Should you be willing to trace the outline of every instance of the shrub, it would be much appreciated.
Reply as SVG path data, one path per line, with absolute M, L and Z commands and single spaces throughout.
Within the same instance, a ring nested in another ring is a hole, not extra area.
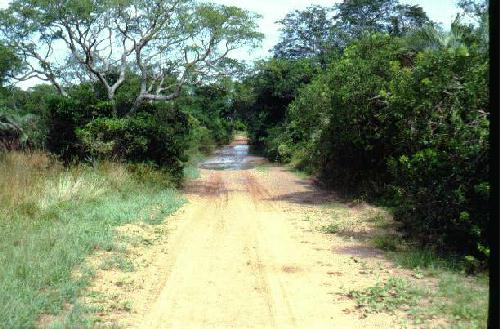
M 83 147 L 92 157 L 121 160 L 137 163 L 151 163 L 160 168 L 168 169 L 174 178 L 179 182 L 182 177 L 182 163 L 186 161 L 184 151 L 187 147 L 189 128 L 187 117 L 180 111 L 156 109 L 153 113 L 141 112 L 134 116 L 119 118 L 98 118 L 91 121 L 81 128 L 76 129 L 76 134 Z
M 42 120 L 39 115 L 31 114 L 20 114 L 15 111 L 4 108 L 0 108 L 0 150 L 12 150 L 26 148 L 42 148 L 44 144 L 46 136 L 46 128 Z
M 464 56 L 458 52 L 449 51 L 437 53 L 427 53 L 419 57 L 412 74 L 394 81 L 393 95 L 389 100 L 389 107 L 395 112 L 402 108 L 406 118 L 397 122 L 399 134 L 395 136 L 394 144 L 398 143 L 402 149 L 399 156 L 393 157 L 389 163 L 394 185 L 401 199 L 395 218 L 403 222 L 410 231 L 421 239 L 444 246 L 449 246 L 463 253 L 470 253 L 483 258 L 487 255 L 487 233 L 489 218 L 488 202 L 489 194 L 488 126 L 487 59 L 479 55 Z
M 57 96 L 51 96 L 48 101 L 47 125 L 48 129 L 47 141 L 46 144 L 49 151 L 59 156 L 66 163 L 76 159 L 80 159 L 84 157 L 85 151 L 76 134 L 76 129 L 86 124 L 95 118 L 111 116 L 111 105 L 106 102 L 102 102 L 95 105 L 91 104 L 87 104 L 76 98 Z

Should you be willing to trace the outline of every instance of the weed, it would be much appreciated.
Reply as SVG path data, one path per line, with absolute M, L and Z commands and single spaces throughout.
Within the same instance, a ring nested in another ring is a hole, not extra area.
M 375 246 L 376 247 L 385 251 L 397 251 L 401 243 L 400 239 L 399 239 L 393 235 L 378 235 L 374 237 L 372 241 Z
M 330 223 L 332 224 L 322 226 L 320 230 L 324 233 L 331 234 L 335 234 L 341 231 L 341 228 L 340 224 L 336 223 Z
M 464 279 L 462 275 L 455 273 L 445 272 L 440 275 L 439 286 L 436 294 L 439 300 L 434 307 L 440 314 L 445 314 L 453 321 L 457 324 L 467 324 L 471 327 L 477 327 L 486 328 L 488 292 L 487 285 L 479 285 L 473 280 Z
M 394 260 L 396 264 L 402 267 L 412 269 L 418 268 L 431 271 L 440 270 L 448 270 L 457 271 L 463 268 L 462 262 L 457 258 L 450 257 L 444 258 L 440 257 L 432 250 L 424 248 L 421 249 L 406 245 L 399 249 L 400 252 L 390 254 L 390 257 Z
M 358 307 L 367 313 L 392 312 L 398 309 L 415 305 L 418 294 L 416 290 L 409 285 L 406 281 L 400 278 L 391 278 L 387 281 L 382 283 L 377 283 L 374 287 L 370 287 L 364 290 L 358 291 L 350 291 L 348 296 L 355 299 Z
M 429 301 L 425 304 L 411 309 L 407 313 L 418 323 L 428 320 L 435 316 L 446 318 L 453 328 L 486 328 L 488 293 L 488 278 L 483 274 L 467 277 L 465 273 L 466 267 L 460 259 L 451 257 L 445 258 L 440 257 L 433 251 L 429 249 L 419 249 L 406 245 L 397 251 L 388 253 L 397 265 L 414 270 L 412 275 L 416 280 L 425 277 L 434 277 L 437 281 L 437 286 L 428 286 L 424 296 Z
M 257 171 L 260 172 L 268 172 L 271 166 L 268 164 L 261 164 L 255 167 L 256 172 Z
M 192 164 L 189 164 L 185 166 L 183 170 L 184 176 L 184 178 L 188 180 L 192 180 L 196 179 L 200 177 L 200 173 L 196 165 Z
M 112 255 L 112 256 L 105 258 L 105 259 L 101 265 L 101 269 L 106 270 L 114 269 L 118 269 L 123 272 L 130 272 L 134 271 L 134 266 L 132 262 L 121 255 Z

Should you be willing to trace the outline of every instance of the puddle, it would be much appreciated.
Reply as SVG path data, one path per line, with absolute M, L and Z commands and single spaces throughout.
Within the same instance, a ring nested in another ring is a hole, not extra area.
M 261 163 L 261 158 L 255 157 L 249 155 L 249 145 L 245 144 L 238 144 L 234 145 L 229 145 L 225 146 L 221 149 L 216 151 L 211 157 L 204 161 L 200 164 L 200 168 L 215 170 L 237 170 L 250 169 Z

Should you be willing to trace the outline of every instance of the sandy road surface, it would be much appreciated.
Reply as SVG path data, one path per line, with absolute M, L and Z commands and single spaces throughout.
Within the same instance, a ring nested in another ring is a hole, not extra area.
M 215 329 L 236 328 L 240 329 L 261 328 L 291 329 L 368 328 L 399 328 L 404 314 L 371 314 L 365 318 L 355 309 L 355 302 L 346 295 L 352 289 L 363 289 L 391 276 L 402 275 L 379 252 L 355 238 L 321 233 L 316 227 L 322 219 L 331 220 L 331 214 L 324 212 L 324 206 L 332 197 L 316 189 L 308 182 L 279 167 L 248 169 L 254 163 L 263 159 L 242 155 L 240 145 L 235 159 L 246 162 L 237 166 L 237 170 L 201 170 L 201 176 L 187 185 L 184 192 L 189 201 L 182 209 L 159 226 L 129 225 L 122 228 L 122 233 L 139 241 L 147 241 L 145 245 L 140 243 L 128 251 L 128 257 L 133 260 L 135 271 L 124 273 L 112 270 L 99 270 L 90 290 L 88 303 L 98 305 L 103 311 L 98 315 L 102 324 L 126 328 Z M 343 216 L 356 215 L 359 209 L 342 206 Z M 244 144 L 244 139 L 235 143 Z
M 386 315 L 372 316 L 369 323 L 346 311 L 353 301 L 338 297 L 339 291 L 356 282 L 355 274 L 359 270 L 346 253 L 338 257 L 332 253 L 330 240 L 300 224 L 304 219 L 288 209 L 287 204 L 309 197 L 312 203 L 317 197 L 308 185 L 283 170 L 278 169 L 262 172 L 252 169 L 223 171 L 201 170 L 201 177 L 188 185 L 185 192 L 190 201 L 181 214 L 171 221 L 176 228 L 170 231 L 167 252 L 163 257 L 163 281 L 152 303 L 136 316 L 129 326 L 147 329 L 158 328 L 188 329 L 193 328 L 300 328 L 306 329 L 347 328 L 377 328 L 392 327 L 392 319 Z

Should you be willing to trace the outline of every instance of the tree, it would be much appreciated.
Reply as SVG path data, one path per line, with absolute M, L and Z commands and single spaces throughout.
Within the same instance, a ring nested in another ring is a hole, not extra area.
M 335 18 L 337 21 L 335 25 L 336 30 L 343 35 L 347 43 L 360 37 L 363 33 L 384 32 L 400 36 L 416 28 L 419 28 L 430 22 L 426 14 L 420 6 L 416 5 L 401 5 L 398 0 L 347 0 L 335 6 L 336 12 Z
M 11 49 L 7 47 L 0 43 L 0 87 L 12 76 L 16 74 L 20 70 L 21 66 L 21 62 L 19 59 Z
M 399 36 L 403 35 L 412 30 L 420 28 L 424 26 L 430 22 L 428 16 L 420 6 L 416 5 L 399 5 L 401 4 L 395 6 L 390 18 L 391 24 L 389 28 L 390 34 L 394 35 Z
M 392 35 L 401 36 L 430 23 L 429 18 L 420 6 L 402 5 L 396 0 L 347 0 L 333 7 L 311 6 L 302 11 L 296 10 L 287 14 L 284 19 L 277 22 L 281 25 L 281 41 L 273 47 L 274 57 L 288 59 L 314 58 L 325 68 L 328 61 L 330 61 L 333 55 L 338 54 L 353 41 L 361 37 L 363 33 L 384 32 Z
M 396 0 L 347 0 L 336 5 L 335 8 L 337 12 L 334 18 L 337 20 L 336 27 L 346 33 L 350 38 L 355 39 L 365 32 L 381 32 L 388 29 L 388 27 L 390 20 L 390 15 L 393 9 L 396 4 Z
M 127 72 L 132 71 L 140 76 L 140 87 L 132 110 L 136 109 L 145 101 L 169 101 L 179 96 L 182 86 L 188 83 L 198 83 L 214 75 L 224 73 L 233 61 L 227 56 L 232 50 L 245 46 L 254 46 L 263 36 L 256 31 L 256 15 L 236 7 L 208 4 L 198 4 L 192 0 L 122 0 L 118 1 L 68 0 L 61 1 L 43 0 L 16 0 L 6 9 L 1 12 L 1 32 L 8 45 L 21 57 L 27 66 L 22 75 L 16 78 L 23 80 L 35 77 L 52 83 L 62 95 L 66 94 L 65 87 L 76 81 L 98 81 L 106 91 L 108 100 L 114 102 L 117 90 L 127 78 Z
M 424 25 L 413 29 L 407 32 L 404 37 L 408 48 L 414 51 L 445 49 L 451 49 L 458 50 L 465 55 L 471 52 L 478 52 L 486 55 L 489 46 L 488 23 L 488 19 L 486 2 L 481 0 L 477 2 L 468 0 L 459 1 L 459 6 L 462 10 L 451 24 L 449 32 L 444 30 L 438 25 L 433 23 L 424 23 Z
M 301 58 L 309 58 L 313 57 L 318 58 L 320 63 L 324 64 L 326 55 L 336 46 L 332 38 L 332 27 L 333 27 L 331 14 L 332 10 L 328 8 L 316 5 L 317 6 L 311 6 L 302 11 L 296 10 L 287 14 L 283 19 L 277 22 L 282 26 L 281 31 L 281 41 L 273 47 L 274 58 L 298 59 Z

